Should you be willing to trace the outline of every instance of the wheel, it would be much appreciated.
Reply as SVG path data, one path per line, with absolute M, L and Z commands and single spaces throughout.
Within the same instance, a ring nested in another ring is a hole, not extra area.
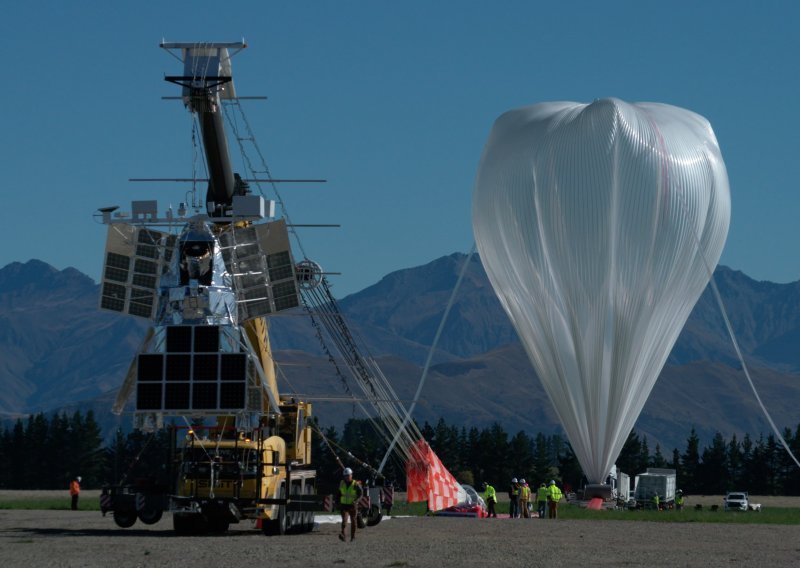
M 163 512 L 160 508 L 146 508 L 138 512 L 138 517 L 143 523 L 147 525 L 151 525 L 155 524 L 161 520 Z
M 262 532 L 268 536 L 285 535 L 289 527 L 286 512 L 286 507 L 280 504 L 277 508 L 277 518 L 263 521 L 262 524 Z M 286 493 L 285 488 L 281 488 L 280 495 L 281 499 L 285 498 Z
M 315 514 L 314 511 L 309 511 L 305 513 L 305 523 L 303 528 L 304 532 L 309 532 L 313 531 Z M 315 494 L 314 485 L 305 485 L 305 495 L 309 496 L 313 496 Z
M 134 525 L 137 519 L 137 515 L 135 511 L 131 510 L 115 510 L 113 514 L 114 521 L 119 527 L 124 528 L 128 528 Z
M 367 517 L 366 522 L 366 526 L 374 526 L 380 523 L 383 515 L 379 506 L 373 503 L 370 508 Z
M 305 524 L 305 512 L 301 511 L 292 511 L 287 513 L 287 532 L 297 533 L 298 532 L 303 532 Z M 299 485 L 293 485 L 291 492 L 292 497 L 299 497 L 302 493 L 301 486 Z

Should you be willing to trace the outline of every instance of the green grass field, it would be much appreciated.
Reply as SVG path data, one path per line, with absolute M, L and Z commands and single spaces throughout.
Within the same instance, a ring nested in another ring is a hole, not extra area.
M 729 523 L 752 524 L 800 524 L 800 509 L 773 507 L 764 509 L 760 512 L 726 512 L 722 510 L 714 511 L 707 509 L 699 511 L 691 509 L 665 511 L 607 510 L 596 511 L 562 503 L 559 509 L 559 516 L 563 519 L 618 521 L 677 522 Z M 395 504 L 392 510 L 392 515 L 402 516 L 407 515 L 420 516 L 426 514 L 426 507 L 424 503 L 415 503 L 409 504 L 401 502 Z M 508 503 L 497 503 L 497 513 L 508 513 Z
M 584 509 L 574 505 L 562 504 L 559 508 L 559 516 L 563 519 L 617 521 L 728 523 L 751 524 L 771 524 L 800 525 L 800 508 L 775 507 L 764 508 L 761 512 L 733 512 L 687 509 L 680 511 L 648 511 L 610 510 L 595 511 Z M 6 499 L 0 501 L 0 510 L 68 510 L 70 506 L 69 498 L 48 497 L 32 498 Z M 426 503 L 406 503 L 401 501 L 396 503 L 392 510 L 392 516 L 422 516 L 426 514 Z M 99 502 L 97 498 L 80 499 L 79 509 L 83 511 L 99 511 Z M 500 502 L 497 506 L 498 513 L 508 513 L 508 503 Z M 531 522 L 539 521 L 535 518 Z
M 71 501 L 69 497 L 64 498 L 52 497 L 43 497 L 39 498 L 29 498 L 0 500 L 0 510 L 69 510 L 71 507 Z M 95 498 L 93 499 L 83 499 L 79 500 L 79 510 L 86 511 L 100 511 L 99 500 Z

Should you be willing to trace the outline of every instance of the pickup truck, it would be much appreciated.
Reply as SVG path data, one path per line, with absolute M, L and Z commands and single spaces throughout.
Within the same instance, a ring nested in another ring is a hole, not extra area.
M 731 510 L 742 511 L 747 511 L 749 507 L 748 492 L 729 492 L 724 499 L 724 509 L 727 511 Z

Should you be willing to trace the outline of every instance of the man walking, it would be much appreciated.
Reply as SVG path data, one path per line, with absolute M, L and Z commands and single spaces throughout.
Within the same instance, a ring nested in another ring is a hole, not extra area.
M 72 480 L 70 484 L 71 506 L 72 511 L 78 510 L 78 504 L 80 492 L 80 486 L 81 478 L 82 477 L 78 476 Z
M 484 499 L 487 505 L 487 518 L 497 518 L 495 507 L 497 501 L 496 496 L 496 492 L 494 487 L 485 482 L 481 485 L 484 491 Z
M 343 479 L 340 483 L 339 490 L 339 505 L 342 521 L 339 539 L 345 541 L 345 532 L 348 518 L 349 516 L 351 525 L 350 536 L 351 543 L 355 537 L 357 521 L 357 504 L 362 495 L 362 489 L 359 483 L 353 479 L 353 471 L 349 468 L 343 469 Z
M 548 497 L 549 513 L 548 517 L 551 519 L 556 519 L 558 515 L 558 504 L 561 499 L 563 495 L 561 491 L 556 484 L 554 480 L 551 480 L 550 485 L 548 489 Z
M 539 518 L 544 519 L 546 515 L 547 503 L 549 492 L 548 488 L 544 482 L 542 482 L 539 487 L 537 491 L 537 507 Z

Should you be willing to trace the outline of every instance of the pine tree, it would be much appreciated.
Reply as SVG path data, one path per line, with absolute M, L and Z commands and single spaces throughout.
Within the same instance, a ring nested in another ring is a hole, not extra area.
M 10 477 L 10 463 L 6 458 L 11 448 L 11 433 L 5 426 L 0 434 L 0 488 L 4 489 L 8 488 L 8 485 Z
M 510 466 L 514 476 L 521 478 L 530 478 L 531 481 L 534 476 L 534 458 L 532 450 L 532 441 L 524 431 L 520 431 L 513 436 L 509 443 L 510 459 Z
M 47 444 L 49 424 L 43 413 L 29 416 L 24 436 L 25 444 L 23 455 L 26 471 L 23 488 L 29 489 L 52 488 L 51 480 L 52 474 L 43 462 L 42 457 Z
M 663 455 L 661 451 L 660 444 L 657 443 L 656 447 L 655 452 L 650 461 L 651 467 L 658 468 L 667 468 L 667 462 Z
M 639 461 L 641 453 L 641 442 L 635 431 L 631 431 L 618 457 L 616 462 L 621 471 L 626 473 L 632 477 L 638 473 L 642 473 L 644 470 L 639 469 Z
M 534 443 L 534 469 L 536 478 L 540 483 L 548 480 L 553 477 L 553 473 L 551 469 L 554 465 L 548 453 L 548 441 L 546 436 L 540 432 L 536 435 Z
M 782 488 L 780 484 L 781 455 L 783 452 L 783 448 L 779 446 L 775 438 L 774 434 L 770 433 L 767 438 L 764 455 L 766 463 L 767 475 L 765 487 L 768 495 L 776 495 L 780 494 Z
M 559 475 L 562 487 L 567 491 L 573 491 L 581 487 L 584 476 L 582 469 L 571 446 L 567 445 L 562 455 L 559 459 Z
M 669 464 L 669 468 L 676 470 L 676 478 L 679 483 L 683 483 L 683 473 L 681 464 L 680 453 L 678 449 L 674 447 L 672 454 L 672 459 Z
M 713 438 L 711 446 L 704 449 L 702 455 L 702 462 L 698 468 L 699 475 L 696 479 L 702 493 L 709 495 L 725 494 L 730 488 L 730 480 L 727 460 L 728 446 L 721 433 L 717 432 Z
M 646 436 L 642 436 L 641 446 L 638 461 L 637 471 L 642 472 L 646 471 L 650 464 L 651 460 Z
M 20 417 L 16 422 L 12 430 L 10 448 L 8 453 L 5 458 L 10 464 L 9 488 L 14 489 L 21 489 L 25 487 L 25 482 L 28 465 L 25 460 L 25 435 L 23 422 Z
M 730 484 L 728 489 L 733 490 L 737 487 L 742 486 L 744 469 L 744 457 L 742 452 L 741 445 L 734 432 L 727 448 L 727 460 Z
M 508 435 L 499 423 L 493 423 L 489 428 L 480 432 L 479 443 L 482 450 L 479 467 L 484 473 L 483 479 L 497 488 L 505 487 L 514 475 L 507 460 L 509 453 Z
M 693 426 L 687 442 L 687 448 L 682 457 L 681 461 L 684 481 L 682 482 L 684 489 L 687 493 L 695 493 L 699 491 L 698 476 L 698 470 L 700 462 L 699 441 L 696 431 Z

